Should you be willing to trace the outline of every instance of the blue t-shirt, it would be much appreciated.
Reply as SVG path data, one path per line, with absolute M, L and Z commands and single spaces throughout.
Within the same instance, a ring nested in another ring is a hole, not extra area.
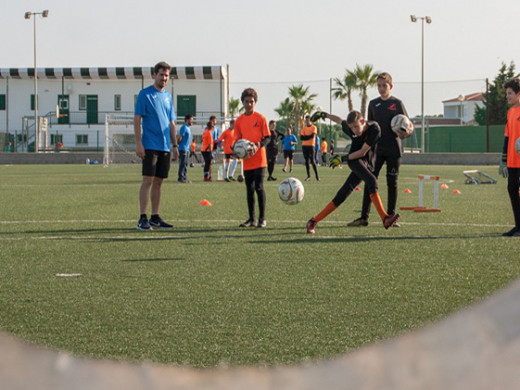
M 140 115 L 142 118 L 142 141 L 144 149 L 149 150 L 165 151 L 170 152 L 170 122 L 176 119 L 172 96 L 168 91 L 164 90 L 160 92 L 152 85 L 140 91 L 136 102 L 135 111 L 135 115 Z
M 283 138 L 282 142 L 283 146 L 283 150 L 295 150 L 296 145 L 292 145 L 289 143 L 294 142 L 298 143 L 296 136 L 293 134 L 289 135 L 287 135 Z
M 315 151 L 318 151 L 320 148 L 320 140 L 319 136 L 316 136 L 315 143 Z
M 178 135 L 179 135 L 183 136 L 178 146 L 179 151 L 184 151 L 188 152 L 189 150 L 189 146 L 191 142 L 191 131 L 190 127 L 185 124 L 183 124 L 180 129 L 178 133 Z

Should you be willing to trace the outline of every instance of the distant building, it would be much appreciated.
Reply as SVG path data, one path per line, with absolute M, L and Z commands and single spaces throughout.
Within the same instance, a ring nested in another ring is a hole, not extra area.
M 153 67 L 85 67 L 81 68 L 38 68 L 38 116 L 48 118 L 47 132 L 40 137 L 39 150 L 52 149 L 59 141 L 65 149 L 102 149 L 105 118 L 106 114 L 120 114 L 133 115 L 136 97 L 142 88 L 152 84 Z M 185 113 L 195 115 L 194 134 L 201 134 L 203 129 L 202 124 L 207 122 L 210 115 L 216 115 L 221 128 L 229 112 L 228 107 L 229 88 L 227 67 L 219 66 L 172 67 L 171 80 L 167 88 L 172 94 L 179 124 L 183 122 Z M 3 138 L 12 138 L 16 134 L 15 144 L 16 150 L 20 151 L 35 141 L 34 100 L 34 68 L 0 68 L 0 135 L 9 134 Z
M 449 119 L 458 119 L 459 124 L 467 124 L 474 123 L 474 115 L 477 104 L 484 106 L 484 98 L 482 93 L 478 92 L 467 95 L 461 95 L 458 97 L 443 101 L 444 114 L 444 118 Z

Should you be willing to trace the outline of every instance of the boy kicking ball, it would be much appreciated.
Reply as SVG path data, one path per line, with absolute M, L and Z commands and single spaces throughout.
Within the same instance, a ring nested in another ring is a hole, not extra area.
M 390 215 L 386 213 L 378 192 L 378 182 L 373 172 L 374 160 L 377 144 L 381 136 L 381 130 L 377 122 L 366 122 L 361 113 L 357 111 L 350 112 L 345 120 L 335 115 L 319 111 L 313 114 L 312 121 L 320 119 L 328 119 L 342 126 L 342 130 L 353 140 L 348 155 L 336 155 L 332 157 L 329 163 L 330 167 L 334 168 L 346 162 L 352 171 L 345 182 L 331 202 L 330 201 L 321 212 L 307 222 L 307 233 L 314 234 L 317 224 L 340 206 L 361 182 L 365 181 L 365 186 L 370 194 L 370 198 L 377 210 L 386 229 L 392 227 L 400 218 L 399 214 Z

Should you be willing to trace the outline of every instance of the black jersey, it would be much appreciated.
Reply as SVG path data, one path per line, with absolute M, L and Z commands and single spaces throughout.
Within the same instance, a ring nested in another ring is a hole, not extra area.
M 274 131 L 270 133 L 270 141 L 267 145 L 266 147 L 266 151 L 271 154 L 275 154 L 275 156 L 278 152 L 278 138 L 282 139 L 284 138 L 284 134 L 275 129 Z
M 381 137 L 381 131 L 380 127 L 377 122 L 373 121 L 367 121 L 368 128 L 360 135 L 362 136 L 358 136 L 352 132 L 348 125 L 346 120 L 343 120 L 341 124 L 343 132 L 349 136 L 352 141 L 349 153 L 351 153 L 360 150 L 365 143 L 371 147 L 370 149 L 363 158 L 369 165 L 369 166 L 373 167 L 374 158 L 378 148 L 378 144 Z
M 381 97 L 371 100 L 368 107 L 368 112 L 367 119 L 378 123 L 381 129 L 381 139 L 378 148 L 378 153 L 392 156 L 393 157 L 400 157 L 402 154 L 402 150 L 401 139 L 391 130 L 391 121 L 394 116 L 401 114 L 408 115 L 402 101 L 395 97 L 391 96 L 388 100 L 383 100 Z

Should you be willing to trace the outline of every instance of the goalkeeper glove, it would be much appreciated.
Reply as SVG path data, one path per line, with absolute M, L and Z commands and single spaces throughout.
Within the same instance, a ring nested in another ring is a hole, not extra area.
M 343 157 L 340 155 L 335 155 L 330 159 L 329 163 L 329 167 L 334 169 L 336 167 L 340 166 L 343 162 Z
M 318 121 L 320 119 L 326 119 L 327 115 L 327 113 L 323 111 L 316 111 L 311 117 L 311 121 L 314 122 Z
M 500 174 L 505 178 L 509 177 L 508 176 L 507 163 L 507 153 L 502 153 L 502 157 L 499 166 L 499 174 Z

